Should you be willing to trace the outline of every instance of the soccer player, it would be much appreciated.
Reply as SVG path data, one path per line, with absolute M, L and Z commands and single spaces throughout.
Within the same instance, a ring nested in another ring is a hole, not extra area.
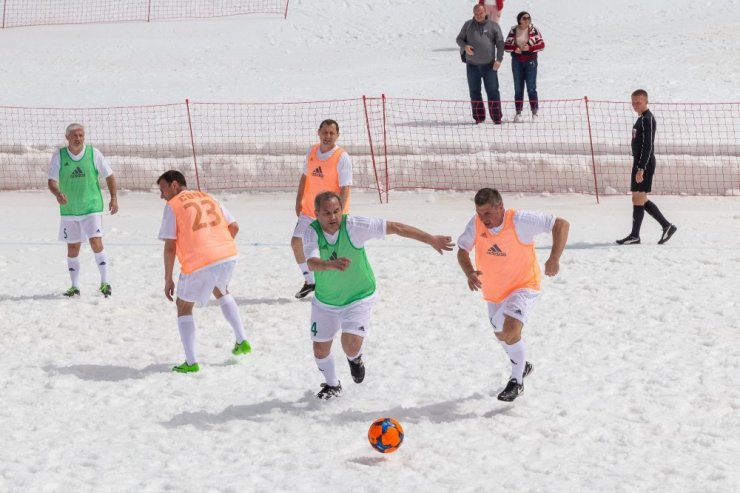
M 352 163 L 351 158 L 347 152 L 336 144 L 339 137 L 339 126 L 336 121 L 328 119 L 321 122 L 318 130 L 319 142 L 311 147 L 306 155 L 303 173 L 300 179 L 296 199 L 295 211 L 298 218 L 291 240 L 291 245 L 297 263 L 304 277 L 304 285 L 294 296 L 300 300 L 315 290 L 315 282 L 314 275 L 307 266 L 303 250 L 302 238 L 309 224 L 315 219 L 314 202 L 316 195 L 325 191 L 333 191 L 341 197 L 345 213 L 349 213 L 350 193 L 352 182 Z
M 107 298 L 112 295 L 112 288 L 108 281 L 108 258 L 103 245 L 102 215 L 104 204 L 99 181 L 99 174 L 105 178 L 110 196 L 108 208 L 111 214 L 117 214 L 118 208 L 116 183 L 111 166 L 99 150 L 85 144 L 85 128 L 76 122 L 66 127 L 65 136 L 68 143 L 67 147 L 61 148 L 52 155 L 48 171 L 48 188 L 55 197 L 60 206 L 61 218 L 59 232 L 59 240 L 67 243 L 67 263 L 72 285 L 63 295 L 71 297 L 80 295 L 79 282 L 80 265 L 79 256 L 82 241 L 88 239 L 95 256 L 100 274 L 100 283 L 99 292 Z
M 223 205 L 210 195 L 199 191 L 188 191 L 185 178 L 179 171 L 171 170 L 161 175 L 157 181 L 162 197 L 166 202 L 159 237 L 164 242 L 165 296 L 172 302 L 176 284 L 172 280 L 175 257 L 179 260 L 181 269 L 177 290 L 176 304 L 178 329 L 187 360 L 171 370 L 181 373 L 198 372 L 200 368 L 197 360 L 195 346 L 196 341 L 195 322 L 192 314 L 195 303 L 205 304 L 212 293 L 218 299 L 222 313 L 232 328 L 236 339 L 232 354 L 237 355 L 251 353 L 251 346 L 247 340 L 237 304 L 227 288 L 236 265 L 237 247 L 234 239 L 239 230 L 238 224 Z
M 638 117 L 633 127 L 632 136 L 632 148 L 633 162 L 631 176 L 631 184 L 633 212 L 632 230 L 628 236 L 615 242 L 624 245 L 641 244 L 640 229 L 646 211 L 661 225 L 662 233 L 658 244 L 663 244 L 669 240 L 677 230 L 676 226 L 670 223 L 662 214 L 657 205 L 648 199 L 648 194 L 651 190 L 652 182 L 655 171 L 656 163 L 654 152 L 654 146 L 656 127 L 656 120 L 648 108 L 648 93 L 641 88 L 632 93 L 631 98 L 632 106 Z
M 348 360 L 352 377 L 355 383 L 361 383 L 366 375 L 362 358 L 363 344 L 369 332 L 371 315 L 375 302 L 376 281 L 364 249 L 366 241 L 392 233 L 428 244 L 441 254 L 452 249 L 451 237 L 431 235 L 412 226 L 380 219 L 343 214 L 342 198 L 334 192 L 323 192 L 315 197 L 316 219 L 309 226 L 303 236 L 304 251 L 309 269 L 315 273 L 316 287 L 312 304 L 310 328 L 315 361 L 325 380 L 316 396 L 321 399 L 330 399 L 341 394 L 342 387 L 336 373 L 331 349 L 334 336 L 341 329 L 341 343 Z
M 544 213 L 509 209 L 505 209 L 500 193 L 496 189 L 484 188 L 478 191 L 474 198 L 476 214 L 468 223 L 465 230 L 458 240 L 458 262 L 472 291 L 482 290 L 487 303 L 489 320 L 496 336 L 511 362 L 512 370 L 510 378 L 504 390 L 498 394 L 498 400 L 512 402 L 524 389 L 524 378 L 533 370 L 533 365 L 526 361 L 526 348 L 521 336 L 524 325 L 531 314 L 541 289 L 541 275 L 535 251 L 534 238 L 539 234 L 552 232 L 553 242 L 550 255 L 545 264 L 545 275 L 554 276 L 560 271 L 559 261 L 567 241 L 569 224 L 566 220 Z M 475 267 L 471 264 L 470 253 L 475 250 Z

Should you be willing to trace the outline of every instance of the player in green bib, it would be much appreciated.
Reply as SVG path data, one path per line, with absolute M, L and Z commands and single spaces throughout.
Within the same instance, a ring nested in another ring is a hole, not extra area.
M 79 273 L 80 269 L 79 254 L 82 241 L 88 239 L 95 256 L 101 279 L 99 291 L 107 298 L 112 294 L 112 289 L 108 281 L 108 258 L 103 246 L 102 217 L 104 206 L 99 180 L 100 175 L 104 176 L 111 197 L 108 209 L 114 215 L 118 210 L 116 183 L 111 167 L 100 151 L 84 144 L 86 134 L 82 125 L 73 123 L 68 126 L 65 133 L 68 146 L 54 153 L 50 162 L 48 174 L 48 188 L 55 197 L 59 205 L 61 218 L 59 233 L 59 240 L 67 243 L 67 263 L 72 286 L 63 294 L 68 297 L 80 296 Z
M 310 328 L 315 361 L 325 380 L 316 396 L 321 399 L 329 399 L 340 395 L 342 388 L 336 373 L 331 349 L 334 336 L 341 330 L 341 343 L 348 360 L 352 377 L 355 383 L 361 383 L 365 375 L 365 368 L 362 356 L 364 339 L 368 335 L 375 299 L 376 285 L 375 278 L 364 248 L 365 241 L 375 238 L 383 238 L 387 234 L 395 234 L 428 244 L 438 252 L 451 251 L 453 246 L 450 236 L 432 235 L 410 225 L 373 218 L 342 214 L 343 206 L 340 196 L 333 192 L 323 192 L 317 196 L 314 203 L 317 218 L 305 232 L 303 238 L 304 252 L 308 267 L 315 275 L 315 295 L 312 300 L 311 321 Z

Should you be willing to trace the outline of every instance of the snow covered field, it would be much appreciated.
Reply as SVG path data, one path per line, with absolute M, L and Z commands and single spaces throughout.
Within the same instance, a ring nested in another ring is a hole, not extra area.
M 642 246 L 618 247 L 612 241 L 628 231 L 630 207 L 627 197 L 608 197 L 599 206 L 588 196 L 504 196 L 507 207 L 548 210 L 571 221 L 570 245 L 563 257 L 561 275 L 544 281 L 544 294 L 524 335 L 536 370 L 527 380 L 525 394 L 510 405 L 495 399 L 508 377 L 509 364 L 489 328 L 483 301 L 469 291 L 452 255 L 440 256 L 424 245 L 394 237 L 369 243 L 368 252 L 378 278 L 380 297 L 366 351 L 367 379 L 354 386 L 340 354 L 335 353 L 345 395 L 335 402 L 317 402 L 312 395 L 322 381 L 313 361 L 309 338 L 309 304 L 291 298 L 301 281 L 287 244 L 293 221 L 291 194 L 241 194 L 221 196 L 243 228 L 238 238 L 242 256 L 232 287 L 254 348 L 253 354 L 236 359 L 229 353 L 233 337 L 216 304 L 196 310 L 202 372 L 188 376 L 171 374 L 168 368 L 184 359 L 176 330 L 174 306 L 163 295 L 161 245 L 156 238 L 163 203 L 156 194 L 123 194 L 120 215 L 105 217 L 114 295 L 107 300 L 95 294 L 98 274 L 88 247 L 82 254 L 82 298 L 68 301 L 58 295 L 68 284 L 63 247 L 54 241 L 58 218 L 50 194 L 38 192 L 0 194 L 0 260 L 4 280 L 0 303 L 3 321 L 0 425 L 2 432 L 0 490 L 11 491 L 393 491 L 737 491 L 740 481 L 736 460 L 740 453 L 740 336 L 738 331 L 740 254 L 734 242 L 740 235 L 740 198 L 659 197 L 656 201 L 680 230 L 667 245 L 657 246 L 658 226 L 646 218 Z M 435 233 L 457 236 L 473 213 L 471 193 L 399 193 L 380 206 L 375 194 L 356 194 L 353 211 L 409 223 Z M 364 437 L 372 419 L 393 415 L 406 427 L 406 440 L 399 452 L 385 458 L 372 450 Z M 537 252 L 543 262 L 550 243 L 544 236 Z
M 321 381 L 311 353 L 308 328 L 309 304 L 292 299 L 302 280 L 287 244 L 294 224 L 293 193 L 219 194 L 242 227 L 238 240 L 242 257 L 231 287 L 244 318 L 254 353 L 237 359 L 230 354 L 232 335 L 216 304 L 195 310 L 202 372 L 176 376 L 168 370 L 183 359 L 172 305 L 163 296 L 162 244 L 156 240 L 163 204 L 156 193 L 120 193 L 120 214 L 104 218 L 114 297 L 106 300 L 95 294 L 98 275 L 88 246 L 82 251 L 82 298 L 68 301 L 58 294 L 68 286 L 64 246 L 57 242 L 58 211 L 49 192 L 0 192 L 0 328 L 0 492 L 327 491 L 740 492 L 740 248 L 740 197 L 655 197 L 655 201 L 680 230 L 667 245 L 657 246 L 658 226 L 646 216 L 640 247 L 618 247 L 612 242 L 629 231 L 631 206 L 627 195 L 596 199 L 581 195 L 504 195 L 506 206 L 550 211 L 571 221 L 571 233 L 558 278 L 544 280 L 544 293 L 524 334 L 535 371 L 527 380 L 525 394 L 510 405 L 495 400 L 508 375 L 509 364 L 489 328 L 483 301 L 468 290 L 453 254 L 440 256 L 426 246 L 396 237 L 368 243 L 368 253 L 378 279 L 380 297 L 366 349 L 367 379 L 355 386 L 339 353 L 334 353 L 345 390 L 341 399 L 321 404 L 312 397 Z M 398 97 L 467 99 L 465 76 L 453 41 L 474 2 L 382 0 L 360 4 L 346 1 L 292 0 L 288 20 L 266 17 L 193 21 L 22 28 L 0 31 L 0 105 L 84 107 L 179 102 L 186 97 L 203 101 L 298 101 L 385 94 Z M 557 3 L 508 0 L 503 18 L 511 20 L 520 9 L 530 11 L 549 44 L 540 61 L 540 97 L 626 100 L 633 89 L 645 86 L 654 101 L 737 101 L 740 64 L 732 54 L 740 40 L 738 0 L 639 0 Z M 376 193 L 356 193 L 352 213 L 385 217 L 456 238 L 473 212 L 472 193 L 392 192 L 389 204 L 378 205 Z M 406 427 L 406 441 L 397 453 L 383 457 L 369 447 L 365 436 L 372 419 L 392 415 Z M 513 98 L 508 60 L 500 78 L 504 100 Z M 540 238 L 540 262 L 547 257 L 549 238 Z

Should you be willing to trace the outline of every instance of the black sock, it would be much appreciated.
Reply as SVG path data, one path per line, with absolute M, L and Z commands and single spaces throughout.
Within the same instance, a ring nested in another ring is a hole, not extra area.
M 631 236 L 638 237 L 640 236 L 641 223 L 642 223 L 644 217 L 645 207 L 643 206 L 639 206 L 633 205 L 633 222 Z
M 645 211 L 647 211 L 652 217 L 658 221 L 663 229 L 667 228 L 670 224 L 662 214 L 659 209 L 655 204 L 650 201 L 647 201 L 644 206 Z

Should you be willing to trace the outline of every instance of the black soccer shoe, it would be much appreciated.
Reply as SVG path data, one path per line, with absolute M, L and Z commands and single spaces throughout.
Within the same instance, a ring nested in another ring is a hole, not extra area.
M 523 377 L 527 377 L 533 370 L 533 365 L 529 362 L 525 362 L 525 367 L 523 373 Z
M 306 282 L 304 282 L 304 284 L 302 288 L 295 294 L 295 298 L 300 299 L 302 299 L 315 290 L 315 284 L 310 284 Z
M 661 238 L 658 242 L 658 244 L 663 244 L 667 242 L 673 235 L 677 230 L 676 226 L 671 224 L 664 229 L 663 230 Z
M 523 391 L 523 384 L 518 384 L 515 378 L 510 379 L 505 388 L 502 392 L 498 394 L 498 400 L 510 402 L 516 399 Z
M 338 382 L 337 386 L 331 386 L 326 383 L 322 383 L 321 386 L 322 388 L 316 395 L 317 398 L 325 400 L 328 400 L 332 398 L 340 396 L 342 388 L 341 386 L 341 382 Z
M 353 360 L 348 360 L 352 377 L 354 382 L 358 384 L 363 382 L 365 375 L 365 369 L 363 361 L 361 356 L 359 356 Z
M 617 244 L 624 245 L 640 244 L 641 242 L 640 238 L 631 234 L 626 237 L 622 239 L 616 241 Z

